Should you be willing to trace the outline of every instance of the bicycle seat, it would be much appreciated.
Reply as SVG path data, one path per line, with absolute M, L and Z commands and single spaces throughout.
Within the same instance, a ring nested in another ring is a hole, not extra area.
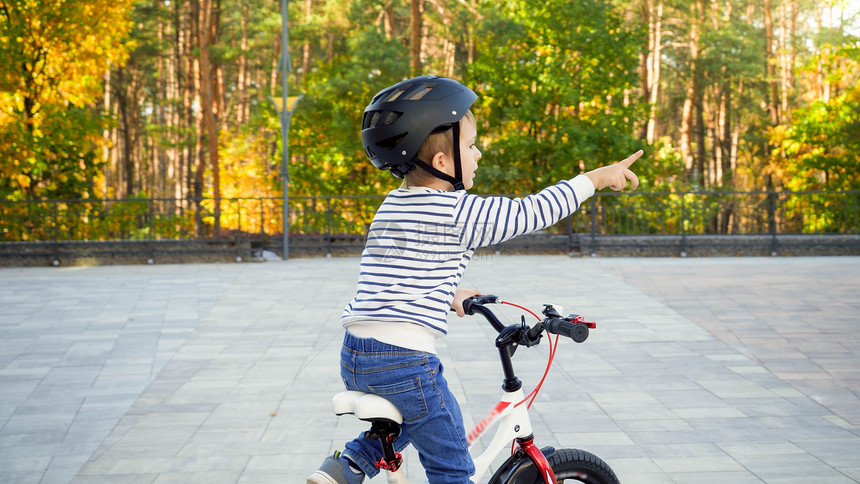
M 379 421 L 391 421 L 397 424 L 401 424 L 403 419 L 401 414 L 394 405 L 384 398 L 377 395 L 364 393 L 359 391 L 345 391 L 335 395 L 332 400 L 332 407 L 334 412 L 337 416 L 348 414 L 353 414 L 361 420 L 372 422 Z

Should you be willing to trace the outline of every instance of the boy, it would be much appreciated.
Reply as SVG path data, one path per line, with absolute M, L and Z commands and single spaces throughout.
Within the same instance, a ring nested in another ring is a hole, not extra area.
M 364 112 L 361 137 L 372 164 L 404 180 L 402 186 L 390 193 L 375 214 L 363 253 L 356 296 L 346 307 L 341 320 L 346 329 L 341 356 L 341 375 L 347 389 L 379 394 L 393 403 L 403 415 L 402 432 L 395 445 L 398 450 L 414 444 L 430 484 L 467 483 L 475 468 L 470 458 L 461 411 L 443 376 L 443 368 L 436 355 L 435 340 L 447 334 L 447 314 L 452 307 L 463 317 L 462 301 L 478 292 L 457 287 L 476 248 L 495 244 L 552 225 L 577 209 L 597 189 L 623 190 L 629 180 L 635 190 L 639 180 L 629 167 L 641 155 L 641 151 L 624 160 L 559 183 L 523 199 L 467 195 L 482 155 L 476 146 L 476 123 L 469 109 L 477 97 L 473 91 L 454 80 L 426 75 L 398 83 L 378 93 Z M 329 458 L 307 480 L 308 484 L 353 484 L 379 473 L 374 464 L 383 456 L 378 443 L 359 437 Z

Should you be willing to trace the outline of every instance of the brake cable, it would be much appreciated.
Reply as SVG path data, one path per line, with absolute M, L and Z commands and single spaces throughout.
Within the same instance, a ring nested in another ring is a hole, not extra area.
M 535 388 L 521 401 L 515 404 L 514 408 L 528 401 L 527 409 L 530 409 L 538 394 L 545 380 L 552 365 L 559 339 L 559 335 L 555 334 L 555 340 L 553 341 L 551 336 L 547 336 L 551 340 L 549 354 L 546 368 L 541 379 Z M 529 313 L 541 322 L 541 318 L 531 310 L 527 308 L 517 304 L 505 301 L 499 301 L 503 304 L 506 304 L 523 310 Z M 511 454 L 514 453 L 516 446 L 516 440 L 513 440 L 511 447 Z
M 529 401 L 527 408 L 530 408 L 537 396 L 546 378 L 554 360 L 556 350 L 559 339 L 559 335 L 555 334 L 555 340 L 553 341 L 551 336 L 548 336 L 550 343 L 549 355 L 546 368 L 541 379 L 535 388 L 520 402 L 514 405 L 516 407 L 527 401 Z M 505 301 L 501 301 L 502 304 L 506 304 L 523 310 L 529 313 L 539 321 L 542 319 L 534 312 L 527 308 L 517 304 Z

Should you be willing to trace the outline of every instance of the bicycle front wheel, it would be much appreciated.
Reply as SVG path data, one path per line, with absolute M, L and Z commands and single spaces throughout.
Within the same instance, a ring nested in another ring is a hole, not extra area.
M 547 459 L 559 484 L 564 483 L 580 482 L 590 484 L 619 484 L 619 480 L 608 464 L 598 457 L 586 451 L 575 449 L 558 449 L 554 454 L 550 455 Z

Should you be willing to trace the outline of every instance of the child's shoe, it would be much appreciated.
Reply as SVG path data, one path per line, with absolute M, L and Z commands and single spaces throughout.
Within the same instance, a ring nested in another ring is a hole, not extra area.
M 312 474 L 307 479 L 307 484 L 361 484 L 365 476 L 363 472 L 353 470 L 350 466 L 348 461 L 341 453 L 336 451 L 333 456 L 327 457 L 319 469 Z

